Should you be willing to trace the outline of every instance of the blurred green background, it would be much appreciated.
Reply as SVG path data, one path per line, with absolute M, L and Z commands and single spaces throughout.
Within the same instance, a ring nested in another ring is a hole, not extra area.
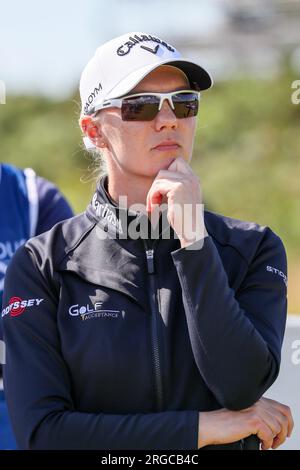
M 278 75 L 269 80 L 249 79 L 239 79 L 218 83 L 213 88 L 202 95 L 192 166 L 201 180 L 206 208 L 225 215 L 270 226 L 282 239 L 287 249 L 289 269 L 289 313 L 300 313 L 300 216 L 300 186 L 299 182 L 300 168 L 300 105 L 291 104 L 291 85 L 295 77 L 287 68 Z M 96 176 L 91 155 L 84 151 L 78 122 L 79 112 L 79 96 L 75 93 L 69 99 L 58 101 L 36 96 L 7 96 L 5 107 L 1 107 L 0 124 L 1 160 L 23 167 L 31 166 L 38 174 L 55 182 L 69 200 L 76 214 L 84 210 L 93 192 Z

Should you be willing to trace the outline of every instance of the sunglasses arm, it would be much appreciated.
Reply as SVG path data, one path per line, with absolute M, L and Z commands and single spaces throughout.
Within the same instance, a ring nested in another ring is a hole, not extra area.
M 122 106 L 122 99 L 113 99 L 106 101 L 103 103 L 101 103 L 93 107 L 87 114 L 90 115 L 94 114 L 100 110 L 110 107 L 116 107 L 121 108 Z

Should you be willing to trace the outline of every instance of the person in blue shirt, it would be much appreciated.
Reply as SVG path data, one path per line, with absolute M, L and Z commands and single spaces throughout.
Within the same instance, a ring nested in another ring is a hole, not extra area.
M 0 163 L 0 306 L 2 302 L 2 297 L 4 285 L 4 279 L 7 267 L 16 250 L 31 237 L 43 233 L 62 220 L 72 217 L 73 212 L 69 204 L 53 183 L 36 175 L 32 168 L 20 169 L 10 164 Z M 15 441 L 11 430 L 5 402 L 2 381 L 2 371 L 0 367 L 0 449 L 12 449 L 16 447 Z M 0 339 L 2 339 L 2 326 L 0 320 Z

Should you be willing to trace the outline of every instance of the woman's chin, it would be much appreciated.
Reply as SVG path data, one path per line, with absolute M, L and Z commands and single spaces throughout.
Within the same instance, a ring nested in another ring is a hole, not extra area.
M 171 155 L 165 155 L 165 157 L 161 159 L 161 160 L 158 164 L 159 170 L 163 169 L 166 170 L 177 157 L 178 156 L 174 156 L 174 154 L 169 154 Z

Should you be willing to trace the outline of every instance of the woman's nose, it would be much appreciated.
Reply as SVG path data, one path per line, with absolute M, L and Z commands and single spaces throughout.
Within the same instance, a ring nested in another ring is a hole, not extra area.
M 156 127 L 160 128 L 163 127 L 177 127 L 177 118 L 174 113 L 174 112 L 171 107 L 169 102 L 166 98 L 162 104 L 162 106 L 155 118 L 155 123 Z

